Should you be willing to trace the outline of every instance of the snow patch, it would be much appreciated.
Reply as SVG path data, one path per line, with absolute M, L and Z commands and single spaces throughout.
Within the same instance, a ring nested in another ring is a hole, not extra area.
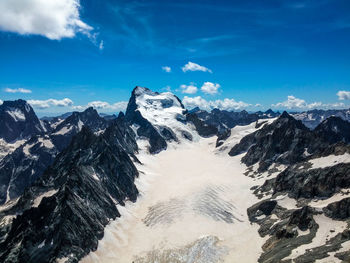
M 40 195 L 41 196 L 36 197 L 36 198 L 33 203 L 32 207 L 37 207 L 39 206 L 41 202 L 44 197 L 48 197 L 52 196 L 58 192 L 58 190 L 51 190 L 47 192 Z
M 19 121 L 25 121 L 26 119 L 24 114 L 20 109 L 14 108 L 12 108 L 6 111 L 6 113 L 8 113 L 16 122 Z
M 350 163 L 350 154 L 348 153 L 346 153 L 342 155 L 331 155 L 314 159 L 309 160 L 309 163 L 311 163 L 312 167 L 311 169 L 324 168 L 336 165 L 340 163 Z
M 322 215 L 314 215 L 314 219 L 319 226 L 318 231 L 317 229 L 316 235 L 313 239 L 311 243 L 302 245 L 297 248 L 296 247 L 288 257 L 284 258 L 284 260 L 291 259 L 293 259 L 301 255 L 305 254 L 307 250 L 315 248 L 323 245 L 326 244 L 326 241 L 332 238 L 338 234 L 339 233 L 343 232 L 347 227 L 347 223 L 342 221 L 337 221 L 327 217 L 325 215 L 321 214 Z
M 71 132 L 71 131 L 73 127 L 74 126 L 66 127 L 68 126 L 64 126 L 63 128 L 62 126 L 62 129 L 52 134 L 55 135 L 64 135 L 70 132 Z
M 49 149 L 53 149 L 55 147 L 50 139 L 46 138 L 44 138 L 40 137 L 38 140 L 43 146 Z

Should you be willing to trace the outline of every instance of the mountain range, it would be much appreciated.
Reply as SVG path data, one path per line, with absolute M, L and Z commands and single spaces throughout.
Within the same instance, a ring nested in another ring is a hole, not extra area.
M 180 99 L 170 92 L 160 93 L 141 87 L 135 87 L 132 92 L 126 111 L 117 115 L 101 116 L 93 107 L 81 112 L 73 112 L 56 117 L 39 119 L 30 105 L 23 100 L 7 101 L 0 105 L 1 137 L 0 176 L 0 262 L 120 262 L 129 257 L 135 262 L 232 262 L 236 250 L 243 250 L 251 241 L 258 251 L 254 261 L 263 262 L 315 262 L 319 260 L 350 261 L 350 192 L 350 110 L 315 110 L 302 113 L 282 113 L 272 111 L 249 113 L 245 111 L 233 112 L 216 109 L 209 112 L 197 108 L 189 110 L 185 108 Z M 167 235 L 155 243 L 167 231 L 183 231 L 184 227 L 179 222 L 188 220 L 224 228 L 220 233 L 209 228 L 177 238 Z M 227 237 L 234 225 L 246 231 L 254 239 L 245 243 L 243 237 L 233 234 Z M 147 240 L 156 249 L 133 254 L 139 247 L 137 240 Z M 236 204 L 232 194 L 238 194 L 249 201 Z M 221 179 L 219 168 L 215 171 L 216 166 L 231 170 Z M 120 247 L 120 254 L 104 253 L 107 247 L 112 251 Z M 110 241 L 117 244 L 112 249 L 106 245 Z M 148 236 L 140 236 L 142 232 L 155 236 L 154 240 Z M 130 234 L 125 236 L 120 233 L 126 229 Z M 198 171 L 198 179 L 190 177 Z M 195 162 L 198 154 L 200 165 Z M 144 215 L 140 219 L 137 213 Z

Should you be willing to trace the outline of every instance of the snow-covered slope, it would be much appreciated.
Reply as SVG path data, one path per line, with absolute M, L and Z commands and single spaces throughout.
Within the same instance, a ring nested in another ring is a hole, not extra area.
M 120 219 L 111 223 L 106 229 L 104 238 L 100 241 L 98 249 L 87 256 L 81 262 L 85 263 L 96 262 L 104 263 L 115 262 L 161 263 L 176 262 L 184 263 L 249 262 L 256 262 L 259 256 L 264 239 L 259 236 L 256 226 L 251 226 L 245 210 L 259 199 L 249 190 L 255 183 L 252 179 L 244 175 L 246 166 L 240 163 L 240 156 L 233 158 L 222 152 L 215 149 L 215 137 L 211 138 L 202 138 L 198 141 L 179 144 L 176 148 L 168 149 L 156 155 L 142 154 L 137 156 L 143 164 L 137 166 L 141 172 L 136 184 L 141 194 L 136 203 L 127 203 L 126 207 L 119 209 L 122 215 Z M 245 133 L 255 129 L 249 125 L 233 134 L 239 140 Z
M 154 92 L 146 88 L 140 87 L 136 87 L 133 91 L 126 112 L 125 116 L 134 129 L 138 136 L 142 139 L 148 140 L 149 146 L 149 152 L 153 153 L 157 153 L 167 148 L 168 142 L 175 142 L 180 143 L 186 141 L 198 141 L 199 136 L 192 123 L 186 121 L 185 113 L 187 112 L 179 99 L 173 94 L 169 92 L 162 93 Z

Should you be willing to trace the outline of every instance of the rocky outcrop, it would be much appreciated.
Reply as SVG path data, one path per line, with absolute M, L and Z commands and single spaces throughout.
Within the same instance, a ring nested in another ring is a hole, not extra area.
M 333 144 L 334 143 L 339 142 L 350 143 L 350 122 L 344 120 L 339 117 L 331 116 L 316 127 L 314 131 L 318 136 L 323 138 L 323 139 L 328 141 Z
M 236 145 L 230 150 L 229 155 L 234 156 L 247 151 L 246 155 L 242 158 L 242 162 L 249 166 L 259 162 L 259 171 L 265 171 L 272 163 L 291 164 L 304 160 L 307 155 L 304 154 L 307 149 L 308 154 L 310 154 L 325 148 L 330 144 L 317 137 L 299 121 L 296 120 L 285 111 L 278 119 L 271 124 L 267 125 L 253 133 L 246 136 Z
M 124 138 L 128 136 L 122 128 L 114 127 L 99 136 L 94 135 L 88 128 L 83 127 L 80 133 L 74 137 L 70 145 L 56 157 L 55 161 L 35 183 L 35 184 L 26 190 L 15 206 L 0 212 L 0 221 L 7 217 L 18 215 L 9 225 L 2 225 L 0 230 L 3 234 L 0 245 L 0 262 L 55 262 L 61 258 L 65 258 L 70 262 L 76 262 L 91 251 L 97 248 L 98 240 L 103 237 L 104 227 L 111 221 L 120 216 L 116 206 L 117 202 L 122 205 L 127 200 L 135 201 L 139 192 L 133 182 L 138 172 L 126 151 L 132 148 L 124 147 L 126 141 L 120 140 L 118 133 Z M 133 145 L 137 145 L 134 140 Z
M 247 125 L 260 119 L 270 118 L 275 117 L 276 113 L 268 111 L 265 114 L 264 112 L 250 113 L 244 110 L 240 112 L 236 112 L 216 109 L 214 109 L 210 112 L 205 111 L 203 110 L 197 109 L 190 112 L 196 114 L 200 120 L 204 121 L 208 125 L 213 126 L 217 128 L 219 134 L 223 134 L 227 131 L 238 125 Z
M 22 100 L 16 100 L 14 101 L 4 101 L 2 105 L 0 105 L 0 138 L 4 139 L 7 142 L 12 142 L 19 139 L 27 139 L 32 136 L 45 133 L 49 127 L 45 127 L 45 124 L 38 119 L 32 108 L 26 101 Z
M 330 204 L 326 206 L 323 210 L 325 214 L 333 219 L 338 220 L 345 220 L 350 218 L 350 198 L 345 198 L 341 200 Z
M 350 163 L 342 163 L 329 167 L 314 169 L 295 169 L 295 167 L 289 167 L 278 175 L 275 181 L 274 188 L 274 193 L 281 192 L 287 193 L 294 198 L 300 198 L 329 197 L 342 188 L 350 187 Z
M 210 137 L 215 135 L 218 133 L 218 129 L 214 126 L 209 124 L 207 124 L 202 120 L 200 120 L 196 114 L 192 113 L 187 113 L 186 116 L 186 120 L 189 122 L 193 123 L 194 126 L 199 135 L 203 137 Z

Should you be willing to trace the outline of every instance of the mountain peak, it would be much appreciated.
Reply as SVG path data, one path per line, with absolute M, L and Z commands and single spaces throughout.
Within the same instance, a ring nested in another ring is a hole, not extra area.
M 285 111 L 282 111 L 284 112 L 280 115 L 280 118 L 288 118 L 289 119 L 293 117 L 290 115 Z
M 2 105 L 0 105 L 0 121 L 2 124 L 0 128 L 0 138 L 2 138 L 8 142 L 13 141 L 18 139 L 22 139 L 45 132 L 46 130 L 43 124 L 39 120 L 31 106 L 24 100 L 18 99 L 20 100 L 8 101 L 4 101 Z
M 150 89 L 149 89 L 145 87 L 137 86 L 133 89 L 132 94 L 132 95 L 139 96 L 139 95 L 153 93 Z
M 179 98 L 170 92 L 154 92 L 147 88 L 137 87 L 132 91 L 132 95 L 129 101 L 125 116 L 127 121 L 133 124 L 137 124 L 139 127 L 137 133 L 140 136 L 148 138 L 150 143 L 150 152 L 155 153 L 167 148 L 166 147 L 166 141 L 174 141 L 179 142 L 184 138 L 188 140 L 192 140 L 194 136 L 193 131 L 193 127 L 186 122 L 186 111 L 184 106 Z

